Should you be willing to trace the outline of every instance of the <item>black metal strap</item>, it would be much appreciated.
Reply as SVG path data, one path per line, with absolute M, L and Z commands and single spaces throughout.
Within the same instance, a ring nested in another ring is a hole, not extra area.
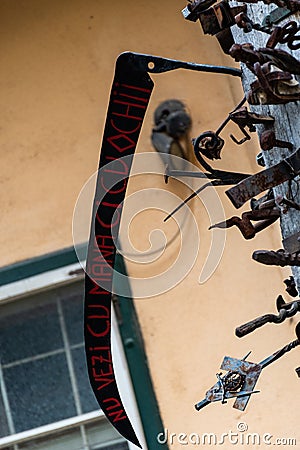
M 112 85 L 100 157 L 100 162 L 94 201 L 85 280 L 85 346 L 88 370 L 92 389 L 103 412 L 120 434 L 136 445 L 140 445 L 122 402 L 118 389 L 111 354 L 111 305 L 115 255 L 122 210 L 122 203 L 124 199 L 132 162 L 145 114 L 153 87 L 153 83 L 147 72 L 160 73 L 182 68 L 195 71 L 221 73 L 241 77 L 241 71 L 236 68 L 205 65 L 128 52 L 120 55 L 116 63 L 114 80 Z

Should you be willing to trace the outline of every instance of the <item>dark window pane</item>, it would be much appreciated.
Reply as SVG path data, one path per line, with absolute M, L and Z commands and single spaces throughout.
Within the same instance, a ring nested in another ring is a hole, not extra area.
M 0 437 L 3 437 L 8 435 L 9 433 L 8 425 L 7 423 L 5 411 L 4 406 L 2 399 L 2 396 L 0 396 Z
M 77 288 L 76 292 L 74 292 L 74 289 L 63 290 L 59 297 L 62 299 L 62 306 L 64 318 L 67 330 L 68 338 L 70 345 L 75 345 L 83 342 L 84 338 L 83 333 L 83 297 L 84 293 L 83 289 L 83 285 L 80 284 Z
M 64 354 L 59 354 L 11 367 L 3 370 L 4 377 L 16 432 L 20 432 L 25 430 L 61 420 L 76 415 L 76 411 L 74 402 L 66 359 Z
M 0 332 L 1 364 L 6 364 L 15 361 L 58 349 L 63 347 L 63 343 L 60 328 L 56 304 L 57 303 L 47 304 L 32 306 L 28 309 L 23 310 L 18 314 L 12 314 L 3 316 L 0 320 Z
M 72 350 L 72 355 L 74 368 L 79 392 L 81 405 L 82 409 L 82 413 L 85 413 L 96 410 L 100 408 L 93 393 L 92 389 L 89 382 L 85 356 L 84 347 L 83 347 Z

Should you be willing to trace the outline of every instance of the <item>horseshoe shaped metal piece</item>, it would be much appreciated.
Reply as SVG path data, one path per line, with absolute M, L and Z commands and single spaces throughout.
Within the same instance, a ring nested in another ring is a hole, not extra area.
M 115 242 L 117 241 L 122 211 L 122 203 L 124 199 L 132 162 L 145 114 L 154 84 L 148 73 L 161 73 L 179 69 L 225 74 L 241 77 L 241 71 L 232 67 L 214 66 L 180 61 L 154 56 L 127 52 L 120 55 L 116 62 L 114 79 L 112 85 L 100 156 L 100 161 L 92 213 L 92 219 L 86 266 L 85 283 L 85 317 L 84 326 L 86 359 L 91 386 L 101 408 L 108 419 L 121 435 L 134 444 L 141 447 L 121 399 L 118 389 L 111 354 L 111 312 L 112 288 L 116 250 Z M 121 157 L 126 157 L 126 165 L 120 163 Z

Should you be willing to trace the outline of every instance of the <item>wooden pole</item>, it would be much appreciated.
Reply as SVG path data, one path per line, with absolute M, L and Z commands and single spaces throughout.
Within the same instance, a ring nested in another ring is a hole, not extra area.
M 268 105 L 250 106 L 251 111 L 258 113 L 272 115 L 275 119 L 275 134 L 277 139 L 291 142 L 295 146 L 293 151 L 276 147 L 271 150 L 266 151 L 262 151 L 266 167 L 270 167 L 289 155 L 300 147 L 300 102 L 292 102 L 284 105 Z M 265 47 L 269 36 L 265 33 L 254 30 L 249 33 L 245 33 L 238 26 L 233 26 L 232 31 L 236 44 L 252 43 L 255 49 Z M 300 231 L 300 211 L 290 208 L 284 213 L 282 212 L 280 221 L 281 227 L 282 239 L 286 238 Z M 274 5 L 266 5 L 259 1 L 257 4 L 247 4 L 247 14 L 254 23 L 262 23 L 264 17 L 277 7 Z M 243 74 L 242 82 L 245 93 L 249 91 L 250 85 L 255 79 L 254 75 L 244 64 L 240 64 Z M 295 201 L 300 204 L 300 191 L 299 176 L 292 183 L 292 194 Z M 278 196 L 286 197 L 289 187 L 288 182 L 274 188 L 275 199 Z M 298 292 L 300 294 L 300 267 L 291 267 Z M 300 50 L 292 51 L 285 45 L 277 45 L 276 48 L 280 48 L 287 51 L 298 59 L 300 59 Z M 299 13 L 287 18 L 278 24 L 281 26 L 287 22 L 293 20 L 299 23 Z M 261 126 L 257 126 L 257 131 L 259 135 L 265 129 Z

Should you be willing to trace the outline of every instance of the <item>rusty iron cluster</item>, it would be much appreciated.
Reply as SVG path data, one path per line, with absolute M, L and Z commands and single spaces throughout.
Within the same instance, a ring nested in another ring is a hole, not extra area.
M 251 112 L 244 104 L 246 100 L 249 105 L 283 105 L 300 100 L 300 85 L 295 76 L 300 75 L 300 61 L 287 51 L 276 47 L 280 44 L 285 44 L 290 51 L 300 49 L 300 25 L 294 20 L 287 21 L 283 26 L 280 22 L 300 10 L 300 0 L 240 0 L 243 4 L 233 7 L 225 0 L 190 0 L 182 12 L 185 19 L 194 22 L 199 21 L 204 34 L 216 36 L 222 49 L 237 62 L 243 63 L 256 76 L 245 98 L 224 120 L 214 132 L 210 130 L 202 132 L 192 141 L 196 158 L 201 165 L 208 172 L 204 174 L 214 181 L 209 184 L 215 186 L 235 184 L 225 192 L 233 205 L 238 209 L 250 200 L 251 210 L 244 212 L 240 217 L 234 216 L 209 228 L 226 228 L 237 227 L 245 239 L 252 239 L 259 232 L 271 225 L 291 208 L 300 211 L 300 206 L 293 197 L 292 183 L 299 183 L 297 178 L 300 174 L 300 148 L 296 149 L 293 142 L 282 139 L 275 132 L 275 117 Z M 300 344 L 300 322 L 295 329 L 297 339 L 257 364 L 246 362 L 247 357 L 240 360 L 226 356 L 220 368 L 228 372 L 217 374 L 218 381 L 206 394 L 205 399 L 195 405 L 197 411 L 212 402 L 219 401 L 225 404 L 228 399 L 236 397 L 233 407 L 244 410 L 253 391 L 261 370 Z M 261 151 L 257 156 L 257 163 L 264 167 L 264 153 L 276 148 L 283 148 L 287 150 L 285 158 L 278 163 L 253 175 L 237 174 L 242 178 L 236 183 L 232 172 L 218 171 L 212 168 L 206 160 L 220 159 L 225 140 L 221 133 L 230 121 L 236 124 L 243 136 L 240 140 L 231 134 L 230 139 L 239 146 L 251 138 L 251 133 L 256 131 L 256 125 L 260 126 L 259 142 Z M 300 231 L 283 240 L 283 249 L 275 251 L 263 250 L 256 250 L 251 257 L 256 261 L 267 265 L 288 266 L 300 266 Z M 236 335 L 241 338 L 268 323 L 280 324 L 300 312 L 300 299 L 286 302 L 280 294 L 276 301 L 277 314 L 264 314 L 236 328 Z M 246 34 L 254 30 L 268 35 L 265 46 L 257 49 L 250 43 L 235 44 L 231 30 L 234 25 L 239 26 Z M 247 4 L 260 2 L 277 5 L 260 23 L 255 23 L 247 16 Z M 299 297 L 294 279 L 291 277 L 284 281 L 287 293 L 293 297 Z M 284 196 L 274 196 L 273 188 L 286 182 L 288 187 Z M 191 195 L 168 216 L 168 218 L 199 192 Z M 168 171 L 168 176 L 180 176 L 179 171 Z M 300 366 L 295 372 L 300 378 Z M 199 189 L 206 188 L 208 184 Z
M 263 0 L 267 4 L 275 3 L 278 7 L 265 17 L 262 24 L 254 24 L 247 15 L 247 3 L 256 3 L 260 0 L 249 0 L 240 5 L 231 7 L 226 0 L 196 0 L 189 2 L 182 12 L 185 19 L 196 22 L 198 19 L 204 33 L 216 36 L 224 52 L 230 55 L 237 61 L 244 62 L 255 74 L 257 79 L 251 86 L 247 99 L 250 104 L 282 104 L 300 100 L 300 86 L 292 75 L 299 74 L 300 64 L 298 60 L 283 50 L 274 49 L 278 43 L 285 44 L 292 50 L 300 49 L 300 27 L 293 19 L 282 26 L 276 25 L 283 19 L 296 12 L 300 12 L 300 0 Z M 267 33 L 269 37 L 265 48 L 261 48 L 255 51 L 249 42 L 242 45 L 235 44 L 231 30 L 232 25 L 237 25 L 247 33 L 255 30 Z

